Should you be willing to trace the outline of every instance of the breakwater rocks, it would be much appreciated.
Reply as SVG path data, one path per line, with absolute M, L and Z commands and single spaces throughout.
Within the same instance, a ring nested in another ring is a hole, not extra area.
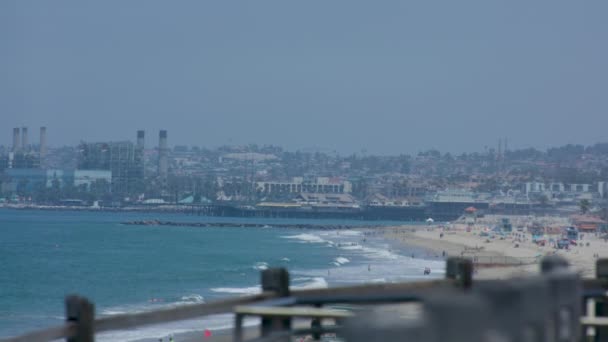
M 337 230 L 358 228 L 362 228 L 364 226 L 350 225 L 345 225 L 305 224 L 284 224 L 262 223 L 247 223 L 225 222 L 181 222 L 154 220 L 138 220 L 134 221 L 121 222 L 124 225 L 151 226 L 193 227 L 199 227 L 204 228 L 208 227 L 231 228 L 237 227 L 252 228 L 287 228 L 304 229 L 327 230 Z

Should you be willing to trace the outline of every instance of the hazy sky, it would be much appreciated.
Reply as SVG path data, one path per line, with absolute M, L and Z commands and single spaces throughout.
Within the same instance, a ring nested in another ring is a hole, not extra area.
M 608 1 L 517 1 L 513 0 L 445 1 L 161 1 L 47 1 L 1 0 L 0 5 L 0 145 L 11 143 L 12 127 L 29 125 L 31 140 L 37 142 L 38 126 L 47 125 L 49 145 L 74 144 L 81 140 L 93 141 L 135 139 L 136 129 L 147 129 L 147 146 L 157 145 L 159 128 L 169 130 L 169 144 L 212 146 L 243 143 L 276 144 L 292 150 L 316 146 L 349 154 L 365 149 L 370 153 L 412 153 L 430 148 L 454 152 L 473 151 L 496 145 L 499 137 L 508 137 L 510 147 L 545 147 L 558 144 L 608 142 Z

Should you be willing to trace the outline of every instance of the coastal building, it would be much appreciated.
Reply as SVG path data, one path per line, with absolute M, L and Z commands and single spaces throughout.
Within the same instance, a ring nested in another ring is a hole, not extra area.
M 449 190 L 440 191 L 429 197 L 426 202 L 429 210 L 429 215 L 436 220 L 452 220 L 462 215 L 465 209 L 472 206 L 478 210 L 487 211 L 490 205 L 489 197 L 487 194 L 479 193 L 475 193 L 470 191 L 459 189 L 447 189 Z
M 545 194 L 552 197 L 559 195 L 569 195 L 592 194 L 596 194 L 601 197 L 604 197 L 606 190 L 606 182 L 598 182 L 596 186 L 586 183 L 570 183 L 554 182 L 545 184 L 541 182 L 525 182 L 523 188 L 524 194 L 531 195 Z
M 294 177 L 291 181 L 281 182 L 256 182 L 256 190 L 263 194 L 289 194 L 312 193 L 323 193 L 344 194 L 348 194 L 352 192 L 352 184 L 348 181 L 339 178 L 321 177 L 317 177 L 306 181 L 303 177 Z
M 308 193 L 301 193 L 296 197 L 296 202 L 300 204 L 315 207 L 331 207 L 338 208 L 336 207 L 358 208 L 359 206 L 355 200 L 351 195 L 347 194 L 330 194 Z
M 540 193 L 545 192 L 545 184 L 541 182 L 526 182 L 524 185 L 524 189 L 523 189 L 525 194 L 536 193 Z
M 572 215 L 571 218 L 573 225 L 581 232 L 587 232 L 585 233 L 605 231 L 608 229 L 607 222 L 597 217 L 592 216 L 588 215 Z

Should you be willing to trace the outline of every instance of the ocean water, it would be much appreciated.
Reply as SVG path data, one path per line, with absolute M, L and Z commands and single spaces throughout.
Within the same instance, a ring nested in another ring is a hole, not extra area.
M 330 231 L 286 228 L 212 228 L 121 225 L 123 221 L 147 219 L 208 222 L 314 223 L 327 224 L 385 225 L 392 223 L 333 220 L 287 220 L 202 217 L 177 214 L 121 213 L 63 211 L 28 211 L 0 209 L 0 337 L 12 336 L 31 330 L 61 324 L 64 319 L 63 298 L 68 294 L 74 293 L 88 297 L 95 303 L 97 316 L 149 310 L 259 292 L 260 271 L 268 267 L 288 267 L 292 286 L 299 288 L 321 287 L 368 282 L 386 282 L 429 279 L 421 274 L 424 267 L 433 268 L 432 277 L 442 277 L 444 262 L 437 259 L 411 258 L 411 252 L 424 256 L 422 251 L 399 248 L 377 237 L 365 235 L 359 230 Z M 218 315 L 210 317 L 135 329 L 105 333 L 98 336 L 98 341 L 127 341 L 145 338 L 156 338 L 187 331 L 231 327 L 231 315 Z

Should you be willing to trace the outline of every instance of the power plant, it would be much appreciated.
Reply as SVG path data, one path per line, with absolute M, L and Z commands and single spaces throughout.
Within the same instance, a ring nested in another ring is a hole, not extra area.
M 28 127 L 15 127 L 13 130 L 12 148 L 10 149 L 8 154 L 0 156 L 0 170 L 5 169 L 16 169 L 21 168 L 25 169 L 40 168 L 42 160 L 46 154 L 46 127 L 40 127 L 40 138 L 39 149 L 35 150 L 28 140 Z
M 20 150 L 20 145 L 21 141 L 20 134 L 20 128 L 17 127 L 13 129 L 13 145 L 12 152 L 15 153 L 19 152 Z
M 21 149 L 26 152 L 30 151 L 29 150 L 28 145 L 28 128 L 26 127 L 22 127 L 21 132 L 21 138 L 22 140 L 21 145 Z
M 145 147 L 145 131 L 143 130 L 138 130 L 137 133 L 137 145 L 136 145 L 138 149 L 142 149 L 142 151 Z
M 46 155 L 47 150 L 46 141 L 46 127 L 42 126 L 44 127 L 40 127 L 39 149 L 40 158 L 43 159 Z
M 159 149 L 158 170 L 158 174 L 162 179 L 166 179 L 168 174 L 168 155 L 167 134 L 167 130 L 160 130 L 159 135 Z
M 118 193 L 128 193 L 140 191 L 143 187 L 144 169 L 144 131 L 139 130 L 137 133 L 136 145 L 131 141 L 87 143 L 80 143 L 77 164 L 79 170 L 86 170 L 95 171 L 100 170 L 107 171 L 111 171 L 111 175 L 112 191 Z

